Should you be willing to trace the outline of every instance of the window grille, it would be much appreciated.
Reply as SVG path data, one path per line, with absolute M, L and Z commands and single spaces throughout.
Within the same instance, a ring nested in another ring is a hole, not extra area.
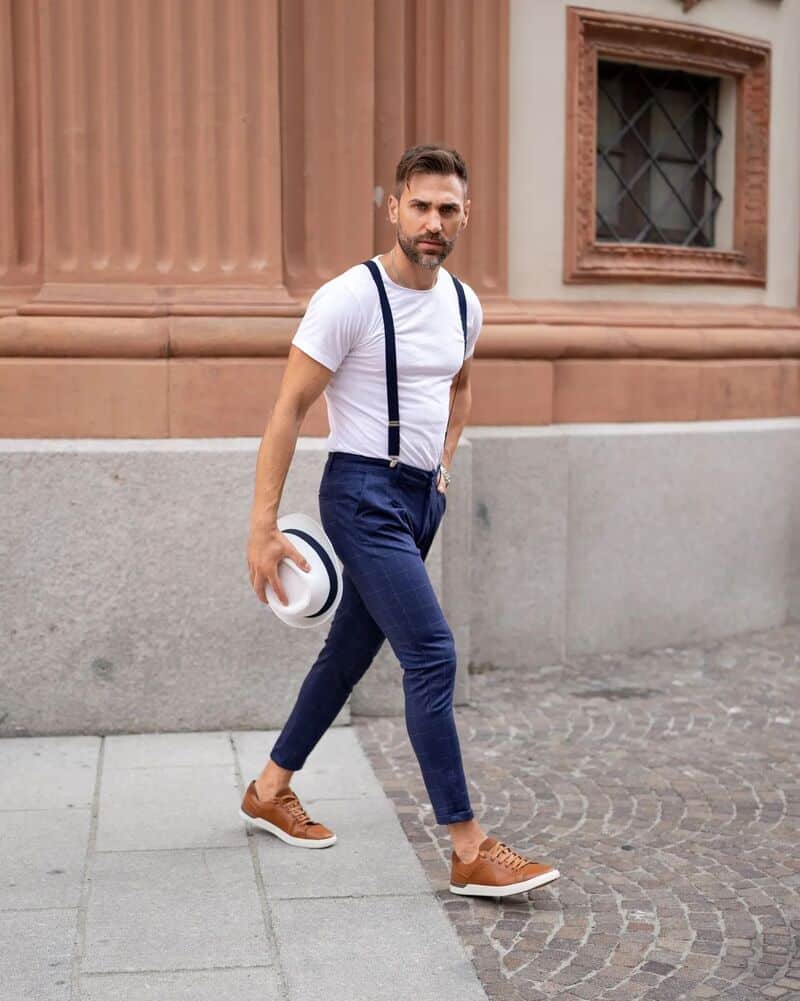
M 596 237 L 598 241 L 668 244 L 690 247 L 714 247 L 714 218 L 723 198 L 716 185 L 716 152 L 723 137 L 718 123 L 719 79 L 679 70 L 669 70 L 600 61 L 598 79 Z

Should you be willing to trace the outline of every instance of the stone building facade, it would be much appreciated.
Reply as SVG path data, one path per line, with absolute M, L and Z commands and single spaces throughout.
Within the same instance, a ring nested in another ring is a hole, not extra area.
M 468 664 L 537 669 L 573 655 L 703 641 L 784 623 L 800 615 L 800 5 L 788 0 L 280 0 L 0 0 L 0 508 L 1 734 L 280 726 L 322 637 L 278 625 L 250 591 L 244 554 L 256 448 L 275 398 L 291 336 L 314 288 L 351 264 L 391 246 L 384 200 L 401 150 L 418 141 L 441 141 L 461 149 L 471 170 L 472 220 L 450 263 L 480 293 L 486 319 L 474 360 L 474 411 L 456 459 L 446 518 L 428 563 L 460 651 L 457 700 L 468 698 Z M 284 510 L 316 511 L 316 487 L 325 456 L 326 415 L 321 400 L 308 415 L 284 495 Z M 402 712 L 400 669 L 386 649 L 351 697 L 360 712 Z
M 784 0 L 604 0 L 578 7 L 559 0 L 165 0 L 157 3 L 0 0 L 0 435 L 29 437 L 198 437 L 261 434 L 291 335 L 310 293 L 325 279 L 390 244 L 384 199 L 401 149 L 417 141 L 444 141 L 462 150 L 472 171 L 473 224 L 451 262 L 484 299 L 486 323 L 476 358 L 475 425 L 528 426 L 554 423 L 753 418 L 795 415 L 800 404 L 798 287 L 800 10 Z M 629 224 L 612 232 L 597 216 L 598 201 Z M 692 112 L 692 88 L 705 79 L 714 92 Z M 309 417 L 307 434 L 325 433 L 322 406 Z M 637 72 L 615 80 L 608 75 L 625 64 Z M 689 109 L 683 132 L 668 123 Z M 705 216 L 699 240 L 688 233 Z

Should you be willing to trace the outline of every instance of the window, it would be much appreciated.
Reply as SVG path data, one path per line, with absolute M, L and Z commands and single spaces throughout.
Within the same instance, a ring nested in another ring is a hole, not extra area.
M 714 219 L 722 197 L 715 184 L 717 150 L 723 135 L 718 123 L 719 79 L 690 74 L 680 70 L 665 70 L 600 61 L 598 77 L 597 123 L 596 239 L 710 247 L 714 245 Z
M 564 280 L 568 282 L 627 281 L 695 281 L 763 285 L 766 281 L 768 147 L 770 100 L 770 48 L 767 43 L 699 26 L 568 7 L 568 89 L 566 143 Z

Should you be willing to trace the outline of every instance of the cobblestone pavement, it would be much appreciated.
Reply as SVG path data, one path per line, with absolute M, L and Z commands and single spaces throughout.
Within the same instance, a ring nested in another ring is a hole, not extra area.
M 800 999 L 800 627 L 790 627 L 701 647 L 661 650 L 638 656 L 592 656 L 529 671 L 491 670 L 471 676 L 470 707 L 457 707 L 456 716 L 475 813 L 485 830 L 518 850 L 558 866 L 562 878 L 546 887 L 502 900 L 457 897 L 448 891 L 450 845 L 446 827 L 436 825 L 402 718 L 354 718 L 360 738 L 441 901 L 464 942 L 490 998 L 505 1001 L 597 999 Z

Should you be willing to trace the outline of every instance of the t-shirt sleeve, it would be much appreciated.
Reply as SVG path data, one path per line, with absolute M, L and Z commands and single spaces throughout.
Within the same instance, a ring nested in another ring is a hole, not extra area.
M 333 372 L 337 370 L 354 344 L 363 326 L 360 305 L 352 291 L 339 282 L 331 281 L 320 287 L 310 299 L 305 313 L 292 340 L 292 344 Z
M 482 308 L 478 297 L 470 287 L 466 293 L 468 309 L 467 324 L 467 348 L 465 357 L 470 358 L 474 353 L 475 348 L 481 329 L 483 317 Z

